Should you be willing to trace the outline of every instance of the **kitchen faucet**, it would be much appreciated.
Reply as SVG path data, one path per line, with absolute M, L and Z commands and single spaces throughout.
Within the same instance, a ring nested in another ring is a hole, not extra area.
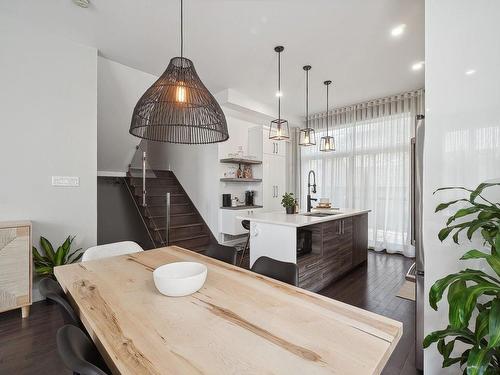
M 307 187 L 308 185 L 307 205 L 307 212 L 311 212 L 311 210 L 312 206 L 311 201 L 317 201 L 317 199 L 315 198 L 311 198 L 311 187 L 312 185 L 312 193 L 316 193 L 316 181 L 315 172 L 311 169 L 308 174 L 308 182 Z M 313 184 L 311 185 L 311 174 L 313 177 Z

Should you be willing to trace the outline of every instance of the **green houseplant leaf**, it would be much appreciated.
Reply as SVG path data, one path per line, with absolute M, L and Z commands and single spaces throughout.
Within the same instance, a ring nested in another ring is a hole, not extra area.
M 40 239 L 40 245 L 45 255 L 42 255 L 38 249 L 33 246 L 32 250 L 34 266 L 35 266 L 35 271 L 38 275 L 45 276 L 54 277 L 53 272 L 53 267 L 76 262 L 81 258 L 82 254 L 79 249 L 75 250 L 71 253 L 71 246 L 75 237 L 68 236 L 61 246 L 59 246 L 55 252 L 51 243 L 45 237 L 41 236 Z
M 467 268 L 461 271 L 445 276 L 434 283 L 429 292 L 429 304 L 436 311 L 443 296 L 447 292 L 449 326 L 445 329 L 432 332 L 425 337 L 423 344 L 424 349 L 435 343 L 443 359 L 442 367 L 447 367 L 455 365 L 466 366 L 462 373 L 470 375 L 483 375 L 500 374 L 500 279 L 500 241 L 500 203 L 489 202 L 482 194 L 487 188 L 500 186 L 500 183 L 483 183 L 474 189 L 462 187 L 450 187 L 438 189 L 437 191 L 456 189 L 469 193 L 468 197 L 439 204 L 436 208 L 436 212 L 442 211 L 457 203 L 464 203 L 446 220 L 446 226 L 439 231 L 438 237 L 442 242 L 450 236 L 455 243 L 459 243 L 461 233 L 466 233 L 466 237 L 470 240 L 480 232 L 485 249 L 473 249 L 468 251 L 460 258 L 462 261 L 483 260 L 485 266 L 489 266 L 492 272 Z M 458 356 L 451 356 L 453 351 L 460 348 L 463 352 Z M 478 312 L 475 319 L 475 324 L 469 324 L 475 310 Z M 455 346 L 456 340 L 465 344 L 460 346 Z M 459 222 L 451 226 L 455 221 Z
M 500 299 L 497 298 L 492 301 L 491 311 L 488 318 L 489 322 L 488 326 L 489 332 L 489 339 L 488 348 L 494 348 L 500 346 Z

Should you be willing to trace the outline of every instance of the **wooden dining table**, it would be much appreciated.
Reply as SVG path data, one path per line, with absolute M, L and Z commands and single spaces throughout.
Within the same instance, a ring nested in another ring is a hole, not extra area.
M 120 374 L 338 374 L 345 375 L 380 374 L 402 334 L 402 323 L 326 297 L 295 287 L 179 247 L 171 246 L 137 253 L 56 267 L 54 273 L 91 337 L 113 373 Z M 179 261 L 193 261 L 205 264 L 208 269 L 207 281 L 197 293 L 183 297 L 168 297 L 159 293 L 154 284 L 152 271 L 161 265 Z

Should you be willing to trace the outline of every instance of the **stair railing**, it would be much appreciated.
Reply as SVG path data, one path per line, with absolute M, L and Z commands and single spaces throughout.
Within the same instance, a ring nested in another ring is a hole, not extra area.
M 170 192 L 167 192 L 166 195 L 166 216 L 165 221 L 166 225 L 165 230 L 165 245 L 167 245 L 168 247 L 169 241 L 169 233 L 170 221 L 171 199 Z
M 131 162 L 129 166 L 130 170 L 131 177 L 142 178 L 142 191 L 141 206 L 146 208 L 147 204 L 147 178 L 156 177 L 156 175 L 151 167 L 150 167 L 148 159 L 148 143 L 144 141 L 140 141 L 142 142 L 136 146 L 136 150 Z

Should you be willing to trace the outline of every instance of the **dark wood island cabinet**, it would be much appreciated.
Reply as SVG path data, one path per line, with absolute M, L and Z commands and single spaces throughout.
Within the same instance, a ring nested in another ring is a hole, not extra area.
M 299 286 L 310 291 L 318 291 L 322 289 L 332 282 L 367 260 L 368 240 L 368 213 L 358 215 L 329 221 L 302 227 L 301 230 L 308 230 L 312 232 L 312 251 L 297 258 L 297 262 L 299 269 Z

